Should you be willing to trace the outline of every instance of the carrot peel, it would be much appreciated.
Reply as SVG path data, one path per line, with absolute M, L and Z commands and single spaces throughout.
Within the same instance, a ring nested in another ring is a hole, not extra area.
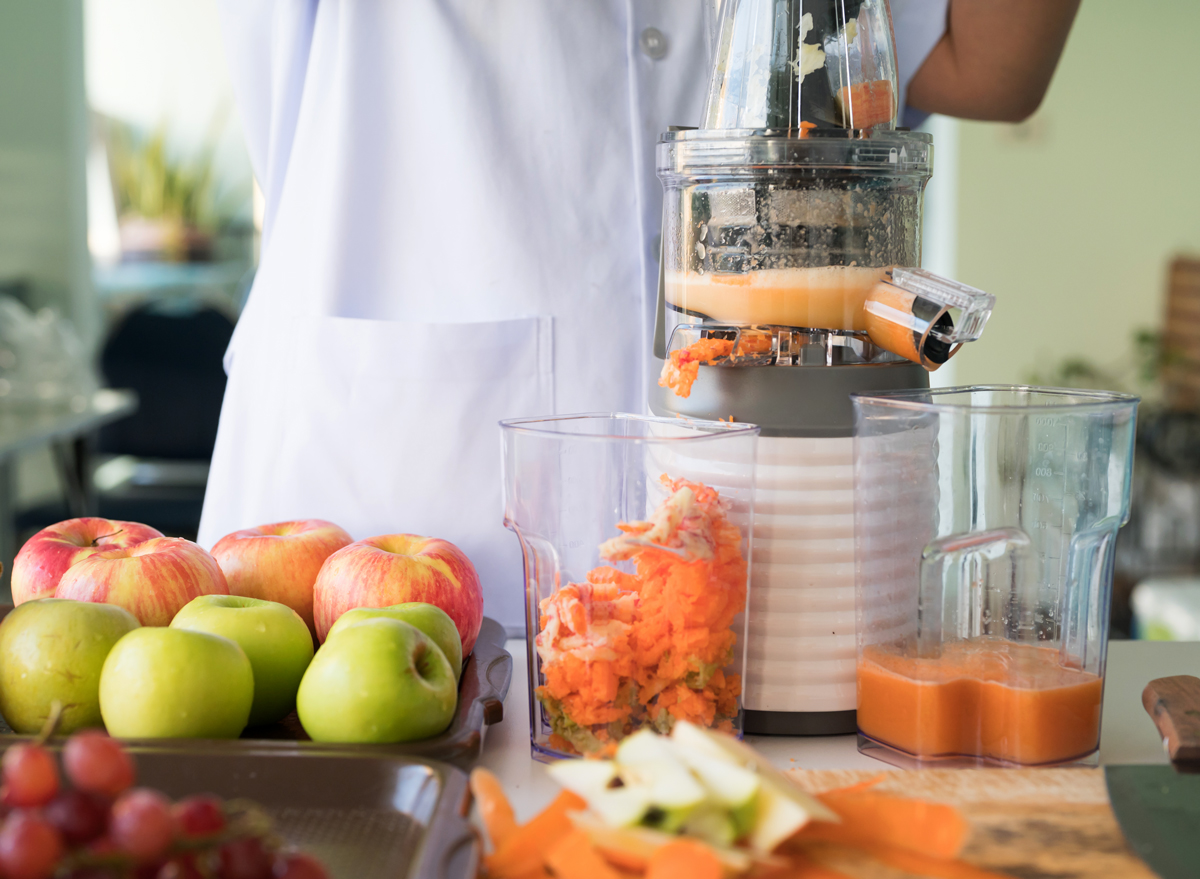
M 670 842 L 658 849 L 650 856 L 644 879 L 721 879 L 723 872 L 721 863 L 711 849 L 706 845 L 693 839 L 680 838 Z
M 843 818 L 840 824 L 818 821 L 811 822 L 798 833 L 797 839 L 830 842 L 861 848 L 868 845 L 892 846 L 934 859 L 947 860 L 957 857 L 965 844 L 969 831 L 969 824 L 958 810 L 948 805 L 904 798 L 867 791 L 850 790 L 841 792 L 834 791 L 819 795 L 818 799 Z
M 504 792 L 501 784 L 494 774 L 484 768 L 474 768 L 469 777 L 470 789 L 478 807 L 480 817 L 493 850 L 498 849 L 517 828 L 517 824 L 512 806 Z
M 620 874 L 608 864 L 592 844 L 588 835 L 584 830 L 575 828 L 546 851 L 545 864 L 557 879 L 620 879 Z
M 515 829 L 495 851 L 483 860 L 489 874 L 506 879 L 513 879 L 524 874 L 535 873 L 543 866 L 544 854 L 548 847 L 572 832 L 573 826 L 567 813 L 584 809 L 586 802 L 576 794 L 563 790 L 549 806 L 529 822 Z

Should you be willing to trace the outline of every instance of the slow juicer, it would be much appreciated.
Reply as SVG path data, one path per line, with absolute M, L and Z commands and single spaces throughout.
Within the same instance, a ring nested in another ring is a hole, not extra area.
M 855 732 L 855 584 L 852 392 L 928 388 L 928 373 L 980 332 L 993 302 L 988 295 L 907 267 L 920 266 L 923 191 L 933 169 L 931 135 L 896 129 L 898 98 L 891 19 L 886 0 L 724 0 L 717 24 L 713 69 L 701 128 L 666 132 L 658 146 L 657 167 L 666 191 L 655 356 L 664 362 L 664 378 L 650 388 L 650 408 L 657 414 L 753 423 L 760 426 L 744 693 L 745 733 L 796 735 Z

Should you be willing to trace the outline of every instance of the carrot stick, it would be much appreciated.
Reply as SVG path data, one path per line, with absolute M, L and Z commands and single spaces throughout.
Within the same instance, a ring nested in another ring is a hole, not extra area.
M 1013 879 L 1010 876 L 987 870 L 959 860 L 945 860 L 921 854 L 908 849 L 889 845 L 867 844 L 856 846 L 861 850 L 887 865 L 912 873 L 936 879 Z
M 841 824 L 813 820 L 796 834 L 799 841 L 818 840 L 860 847 L 866 844 L 879 844 L 899 847 L 932 858 L 947 860 L 956 857 L 965 843 L 969 832 L 969 824 L 959 811 L 952 806 L 864 791 L 822 793 L 818 798 L 842 817 Z
M 586 832 L 581 829 L 574 829 L 548 849 L 545 859 L 546 865 L 557 879 L 620 879 L 620 874 L 608 864 L 592 844 Z
M 644 879 L 721 879 L 723 871 L 721 862 L 708 846 L 694 839 L 679 838 L 657 849 L 650 857 Z
M 563 790 L 549 806 L 530 821 L 511 832 L 492 854 L 484 859 L 487 872 L 498 879 L 517 879 L 523 874 L 536 872 L 544 862 L 545 854 L 552 845 L 572 831 L 573 827 L 567 813 L 587 807 L 585 801 L 574 793 Z
M 797 852 L 791 855 L 790 859 L 797 869 L 792 875 L 792 879 L 852 879 L 846 874 L 816 862 L 805 855 Z
M 470 774 L 469 785 L 477 804 L 480 816 L 493 850 L 498 849 L 503 843 L 518 827 L 512 806 L 505 794 L 501 784 L 494 774 L 484 768 L 474 768 Z

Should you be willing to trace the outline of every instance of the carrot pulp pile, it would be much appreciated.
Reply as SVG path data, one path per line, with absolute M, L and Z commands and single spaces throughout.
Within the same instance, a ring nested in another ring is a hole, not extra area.
M 685 347 L 671 351 L 660 375 L 659 386 L 673 389 L 677 396 L 685 398 L 690 396 L 691 388 L 698 377 L 700 364 L 710 365 L 722 358 L 729 357 L 735 360 L 740 357 L 764 354 L 771 350 L 772 342 L 769 334 L 759 333 L 741 333 L 735 349 L 733 340 L 714 338 L 703 338 Z M 714 280 L 719 283 L 735 283 L 714 275 Z M 746 275 L 736 276 L 743 284 L 748 279 Z
M 588 572 L 585 583 L 568 583 L 540 603 L 540 629 L 535 642 L 544 683 L 535 690 L 552 727 L 551 746 L 568 753 L 599 753 L 644 725 L 668 732 L 677 718 L 731 732 L 741 686 L 740 676 L 725 673 L 736 641 L 731 622 L 746 606 L 747 564 L 741 553 L 741 531 L 726 518 L 726 503 L 710 486 L 662 477 L 671 494 L 647 521 L 620 524 L 621 535 L 602 544 L 600 554 L 607 562 L 633 560 L 637 573 L 626 573 L 605 564 Z
M 710 338 L 703 338 L 685 347 L 671 351 L 659 379 L 659 386 L 673 389 L 677 396 L 685 398 L 690 396 L 691 388 L 698 377 L 700 364 L 710 364 L 716 360 L 730 355 L 733 351 L 734 343 L 730 340 Z
M 858 721 L 860 730 L 872 739 L 920 757 L 967 755 L 1027 765 L 1061 762 L 1083 757 L 1098 747 L 1103 680 L 1092 673 L 1061 667 L 1057 649 L 985 638 L 946 644 L 939 658 L 918 658 L 876 645 L 865 649 L 858 667 Z
M 565 790 L 541 813 L 522 826 L 507 822 L 512 810 L 498 782 L 486 769 L 478 768 L 471 772 L 471 786 L 491 849 L 483 860 L 483 874 L 494 879 L 714 879 L 737 873 L 722 854 L 697 838 L 656 834 L 658 841 L 649 845 L 630 828 L 608 828 L 601 834 L 593 832 L 595 820 L 584 820 L 585 800 Z M 969 824 L 958 810 L 948 805 L 890 795 L 862 784 L 818 794 L 818 798 L 840 816 L 840 824 L 813 820 L 775 850 L 769 858 L 749 859 L 748 879 L 854 879 L 826 862 L 840 850 L 854 850 L 888 866 L 936 879 L 1009 879 L 1002 875 L 958 859 L 969 834 Z M 629 834 L 628 846 L 621 839 Z

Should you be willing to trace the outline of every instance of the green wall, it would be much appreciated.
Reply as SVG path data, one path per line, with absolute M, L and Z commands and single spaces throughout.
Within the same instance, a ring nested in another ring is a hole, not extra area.
M 85 341 L 93 343 L 98 327 L 98 312 L 92 291 L 86 237 L 85 161 L 87 146 L 87 114 L 83 72 L 83 24 L 81 0 L 0 0 L 0 282 L 25 280 L 31 287 L 35 306 L 52 305 L 73 320 Z
M 1200 29 L 1200 1 L 1160 0 L 1145 5 L 1109 0 L 1085 0 L 1045 103 L 1032 119 L 1018 126 L 970 123 L 960 125 L 957 273 L 961 280 L 996 294 L 997 306 L 983 338 L 956 357 L 958 382 L 1026 381 L 1035 370 L 1049 371 L 1065 357 L 1086 357 L 1102 367 L 1128 360 L 1133 329 L 1159 326 L 1168 260 L 1177 252 L 1200 253 L 1200 52 L 1195 46 Z

